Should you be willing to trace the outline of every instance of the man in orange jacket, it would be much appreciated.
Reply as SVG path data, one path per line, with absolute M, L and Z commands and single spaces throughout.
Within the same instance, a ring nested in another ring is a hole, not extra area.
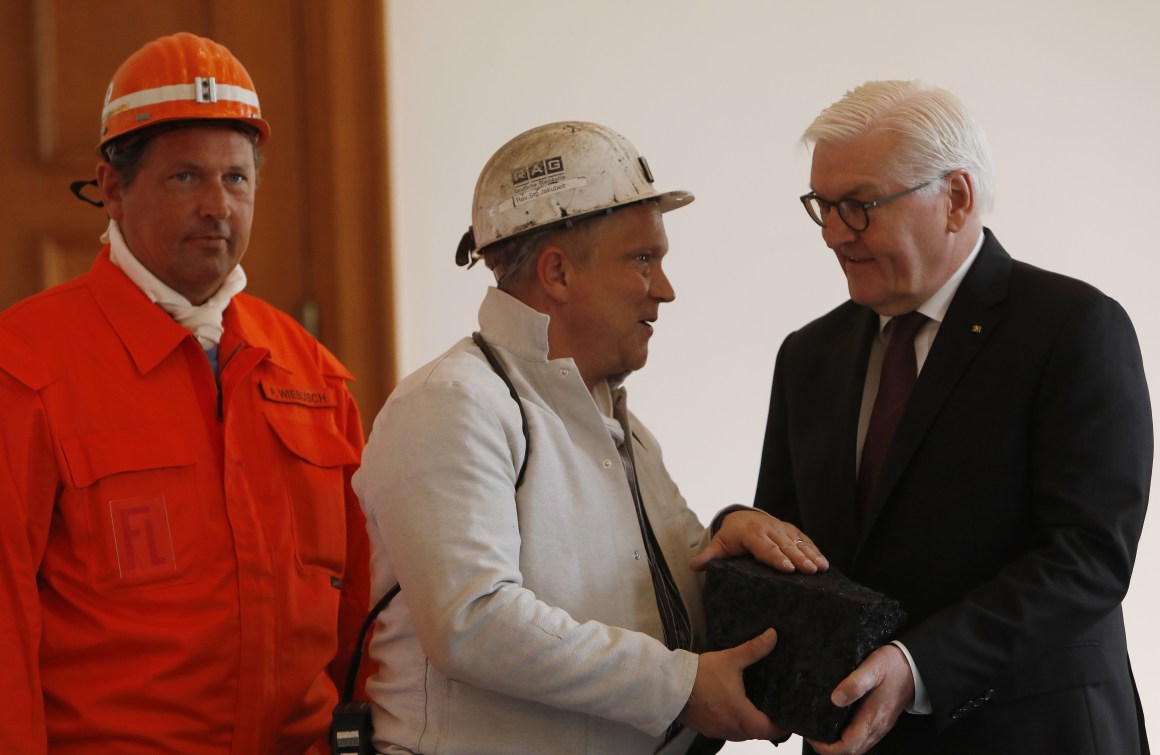
M 110 220 L 106 243 L 89 273 L 10 307 L 0 322 L 0 753 L 324 753 L 328 721 L 369 597 L 365 522 L 349 484 L 361 452 L 362 430 L 344 366 L 290 318 L 245 293 L 240 260 L 248 244 L 260 146 L 269 135 L 250 76 L 227 49 L 207 39 L 181 33 L 151 42 L 125 61 L 113 77 L 103 114 L 97 180 Z

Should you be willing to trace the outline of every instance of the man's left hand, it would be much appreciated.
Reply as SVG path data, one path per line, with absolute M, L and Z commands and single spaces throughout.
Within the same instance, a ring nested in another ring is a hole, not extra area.
M 860 755 L 867 752 L 888 733 L 902 713 L 914 701 L 915 687 L 909 664 L 901 650 L 891 643 L 876 649 L 848 676 L 835 689 L 830 700 L 837 706 L 844 707 L 862 700 L 838 742 L 824 743 L 808 740 L 818 755 Z
M 720 528 L 707 546 L 689 562 L 694 571 L 702 571 L 709 561 L 747 554 L 782 572 L 798 571 L 809 574 L 827 570 L 830 564 L 809 538 L 795 526 L 761 511 L 748 509 L 730 512 L 722 520 Z

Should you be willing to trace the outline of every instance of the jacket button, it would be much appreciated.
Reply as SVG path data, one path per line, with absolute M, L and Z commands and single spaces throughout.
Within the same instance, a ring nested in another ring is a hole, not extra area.
M 602 463 L 603 468 L 610 469 L 613 465 L 612 459 L 604 459 Z

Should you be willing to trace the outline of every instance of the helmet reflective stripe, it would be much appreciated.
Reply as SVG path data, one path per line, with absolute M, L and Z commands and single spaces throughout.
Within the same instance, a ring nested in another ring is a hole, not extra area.
M 102 120 L 108 119 L 112 115 L 125 109 L 142 108 L 169 102 L 184 101 L 211 103 L 223 100 L 240 102 L 255 108 L 259 108 L 259 101 L 255 92 L 236 85 L 218 84 L 211 78 L 198 80 L 209 84 L 200 88 L 195 84 L 169 85 L 127 94 L 106 105 L 102 111 Z M 199 95 L 208 90 L 213 93 L 210 99 Z
M 107 144 L 127 134 L 162 123 L 186 120 L 230 120 L 245 123 L 257 131 L 257 145 L 261 146 L 269 136 L 269 125 L 262 119 L 255 85 L 244 66 L 226 47 L 206 38 L 183 32 L 157 39 L 145 45 L 123 62 L 114 74 L 105 96 L 97 153 L 102 153 Z

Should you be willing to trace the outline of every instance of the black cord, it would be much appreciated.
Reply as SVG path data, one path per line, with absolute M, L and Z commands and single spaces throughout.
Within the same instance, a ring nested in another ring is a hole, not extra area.
M 378 601 L 364 621 L 359 633 L 357 645 L 353 654 L 345 683 L 341 703 L 348 703 L 352 701 L 362 658 L 364 645 L 369 631 L 378 615 L 391 601 L 402 587 L 397 583 Z
M 526 470 L 530 453 L 530 432 L 526 413 L 521 400 L 510 379 L 488 344 L 477 330 L 472 336 L 473 340 L 483 353 L 493 370 L 503 381 L 507 387 L 511 396 L 519 408 L 521 416 L 522 432 L 525 439 L 525 454 L 515 484 L 517 490 L 522 484 Z
M 401 584 L 396 584 L 373 607 L 364 621 L 359 633 L 357 645 L 353 654 L 344 687 L 341 703 L 348 703 L 352 701 L 367 636 L 377 617 L 401 590 Z M 525 454 L 514 487 L 518 490 L 523 482 L 530 453 L 530 434 L 527 416 L 521 400 L 510 379 L 491 349 L 479 332 L 475 332 L 472 337 L 475 344 L 479 347 L 495 373 L 502 379 L 520 410 L 522 430 L 525 441 Z

